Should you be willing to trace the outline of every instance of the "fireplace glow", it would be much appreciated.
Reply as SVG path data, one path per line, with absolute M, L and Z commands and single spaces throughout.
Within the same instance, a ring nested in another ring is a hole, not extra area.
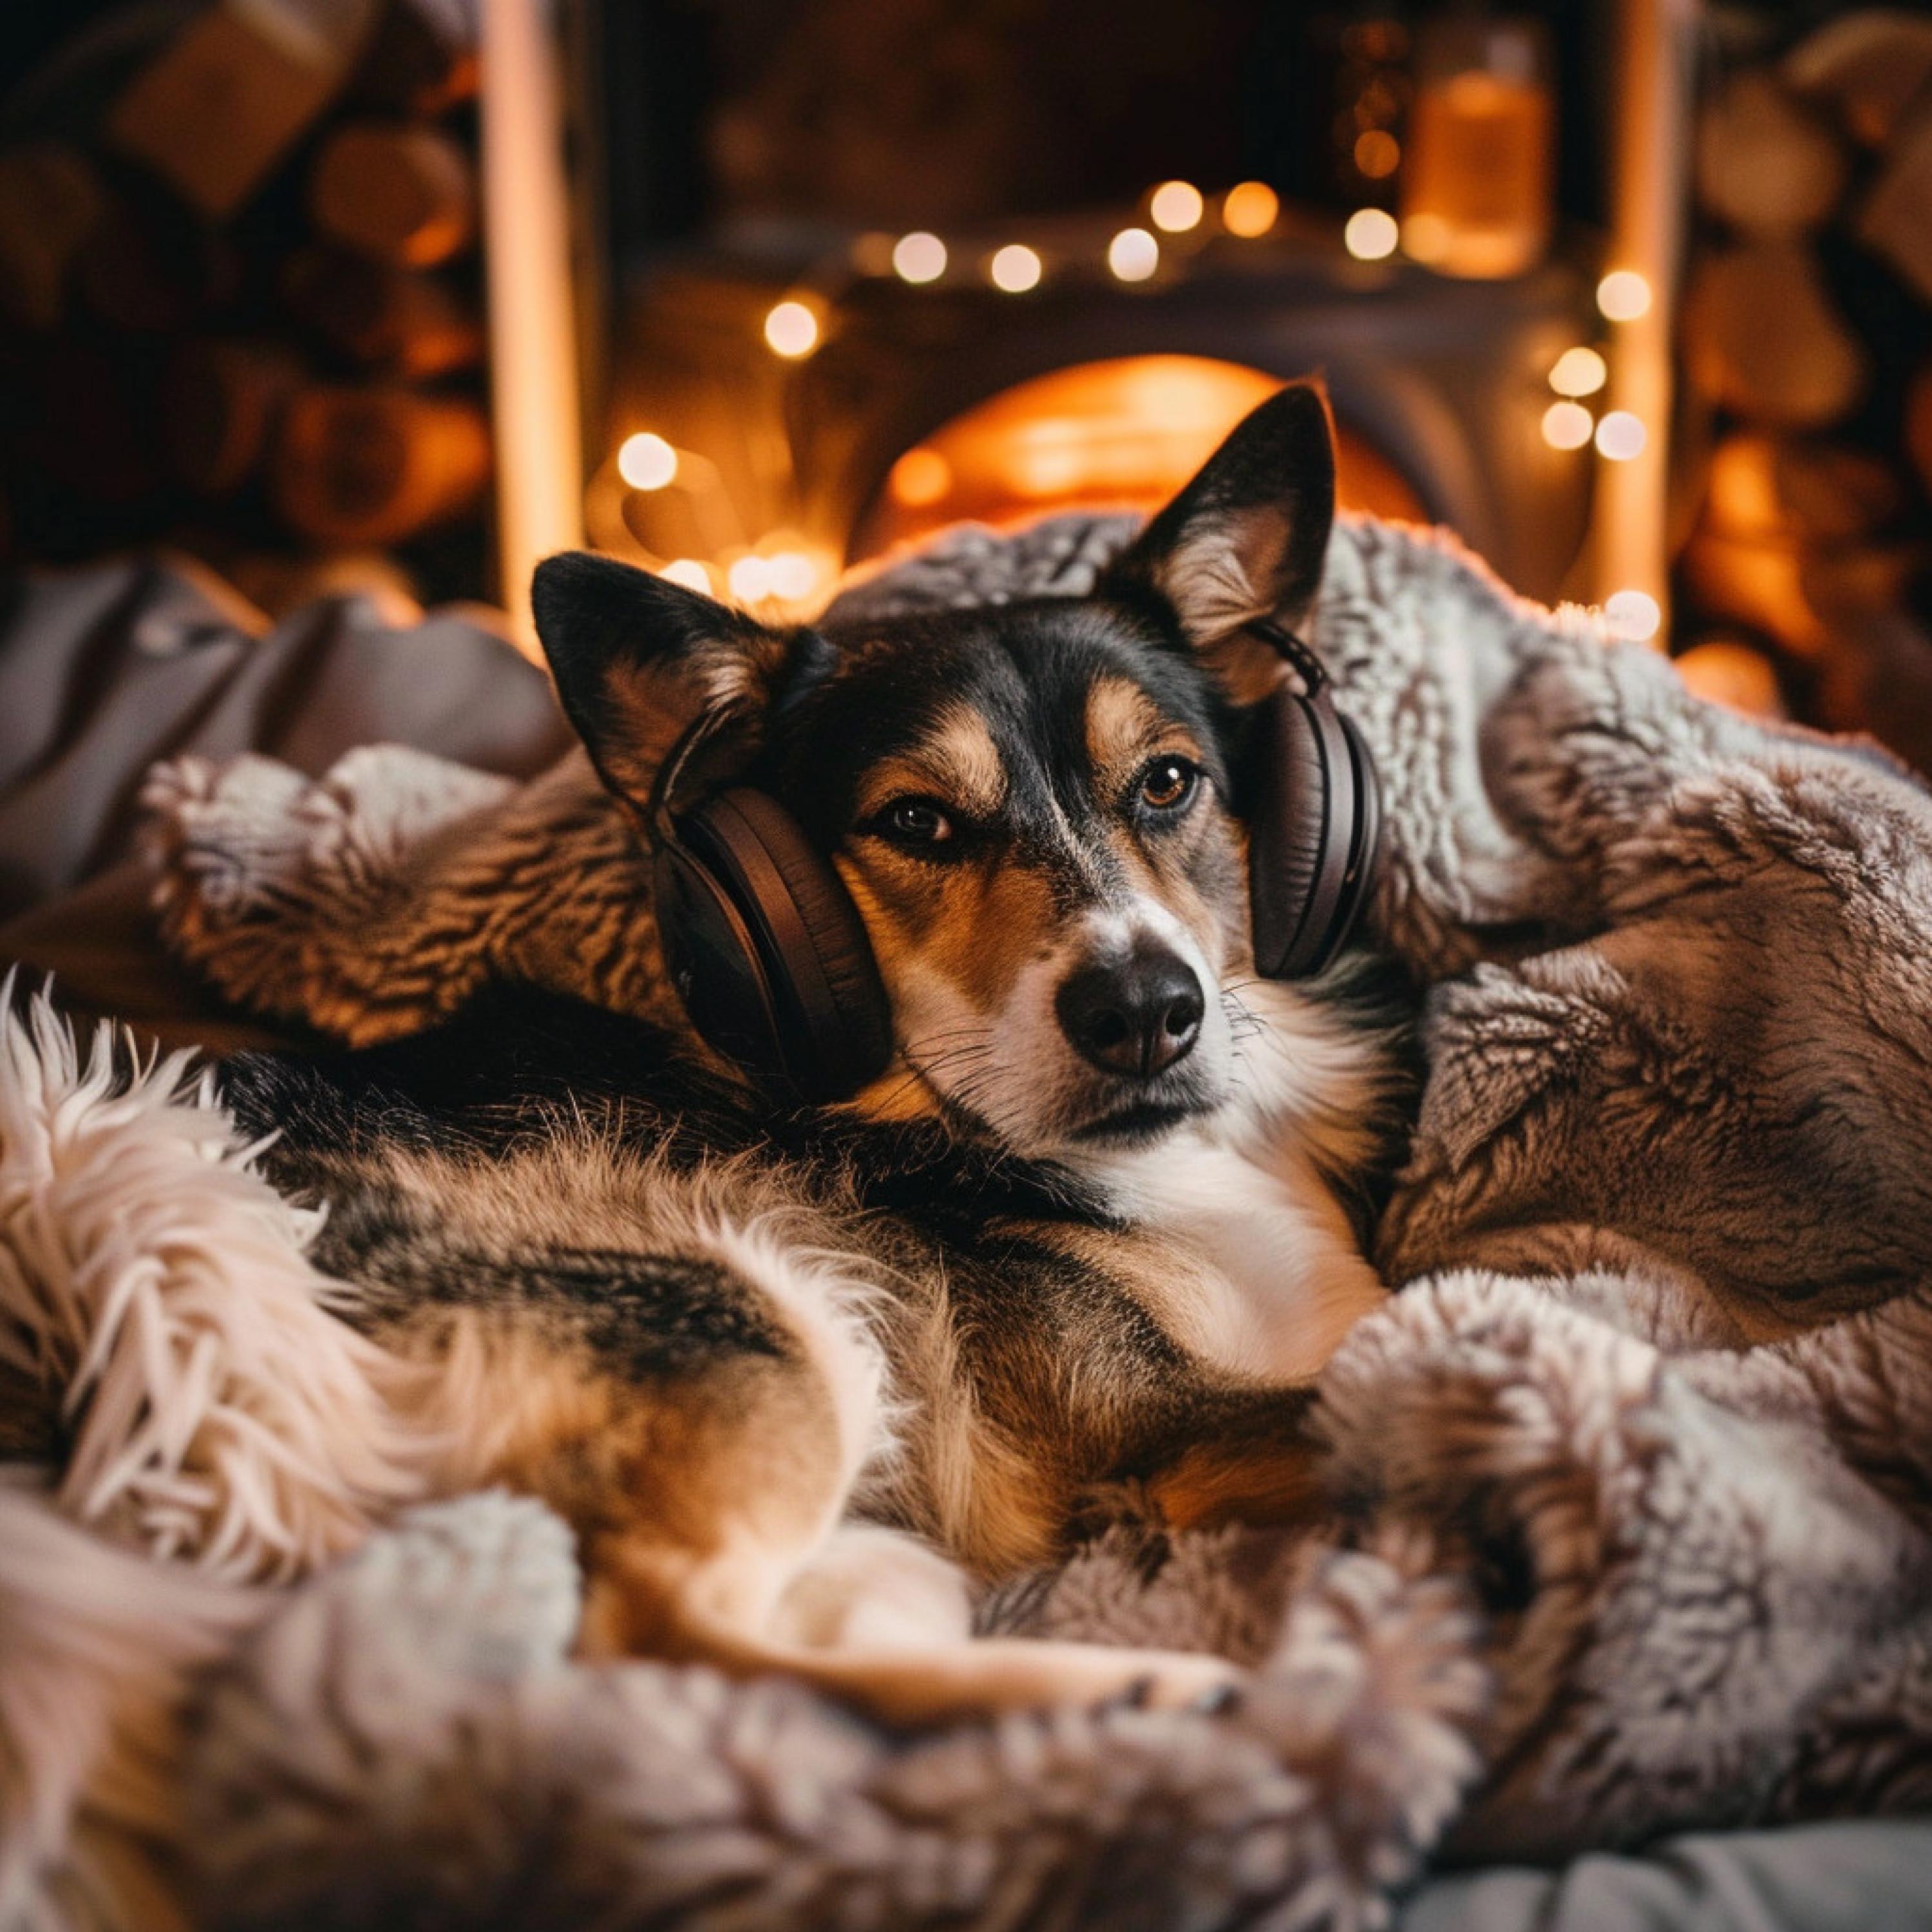
M 868 556 L 964 519 L 1004 526 L 1075 507 L 1156 508 L 1190 476 L 1237 421 L 1281 386 L 1279 379 L 1244 365 L 1195 356 L 1156 355 L 1079 364 L 1021 383 L 966 410 L 898 458 L 860 533 L 854 554 Z M 1339 424 L 1339 496 L 1346 506 L 1400 519 L 1422 520 L 1424 506 L 1394 466 L 1345 423 Z

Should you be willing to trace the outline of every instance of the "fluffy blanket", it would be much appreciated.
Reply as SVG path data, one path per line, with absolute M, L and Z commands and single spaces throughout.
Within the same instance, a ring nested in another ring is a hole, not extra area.
M 10 1023 L 0 1076 L 0 1372 L 64 1394 L 59 1424 L 0 1502 L 34 1562 L 0 1583 L 0 1803 L 33 1827 L 0 1863 L 0 1912 L 128 1924 L 134 1868 L 218 1925 L 1221 1926 L 1373 1924 L 1427 1858 L 1631 1844 L 1662 1830 L 1932 1804 L 1932 800 L 1862 748 L 1762 728 L 1691 700 L 1663 660 L 1516 600 L 1442 538 L 1348 521 L 1337 530 L 1312 637 L 1382 764 L 1390 823 L 1372 924 L 1423 988 L 1427 1078 L 1411 1156 L 1381 1228 L 1379 1260 L 1403 1292 L 1346 1338 L 1320 1388 L 1335 1524 L 1299 1546 L 1254 1533 L 1102 1541 L 985 1605 L 988 1628 L 1220 1648 L 1262 1666 L 1246 1703 L 1220 1716 L 1112 1709 L 891 1738 L 782 1683 L 730 1687 L 704 1670 L 568 1661 L 578 1583 L 561 1526 L 531 1503 L 479 1497 L 396 1515 L 409 1456 L 367 1407 L 406 1401 L 326 1312 L 329 1284 L 303 1276 L 302 1228 L 180 1067 L 110 1081 L 48 1031 Z M 233 994 L 364 1040 L 420 1025 L 493 973 L 517 973 L 648 1014 L 658 1008 L 643 866 L 580 763 L 522 788 L 398 750 L 361 753 L 316 787 L 263 761 L 172 770 L 155 784 L 164 921 L 176 946 Z M 1128 526 L 1065 519 L 1017 540 L 968 532 L 845 594 L 869 611 L 1084 590 Z M 223 1316 L 218 1276 L 244 1238 L 274 1249 L 274 1334 Z M 52 1766 L 32 1747 L 35 1688 L 57 1670 L 89 1686 L 88 1732 Z M 185 1238 L 107 1211 L 130 1142 L 148 1150 L 143 1198 L 198 1203 Z M 129 1602 L 124 1553 L 76 1522 L 178 1560 L 154 1570 L 192 1600 Z M 332 1462 L 318 1408 L 361 1426 L 362 1457 Z M 391 1526 L 290 1593 L 266 1589 L 381 1523 Z M 49 1600 L 91 1563 L 121 1580 L 74 1608 Z M 280 1385 L 288 1348 L 307 1351 L 305 1407 Z M 158 1426 L 128 1390 L 169 1384 Z M 626 960 L 622 980 L 583 980 L 584 958 Z

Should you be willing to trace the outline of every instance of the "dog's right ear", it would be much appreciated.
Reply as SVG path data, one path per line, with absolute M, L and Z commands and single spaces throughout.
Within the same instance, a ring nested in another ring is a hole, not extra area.
M 796 640 L 707 597 L 613 558 L 579 551 L 551 556 L 536 568 L 531 594 L 536 625 L 565 710 L 606 784 L 622 801 L 641 812 L 665 754 L 694 718 L 706 712 L 729 711 L 732 722 L 707 744 L 704 780 L 713 782 L 751 760 L 762 740 L 765 712 Z

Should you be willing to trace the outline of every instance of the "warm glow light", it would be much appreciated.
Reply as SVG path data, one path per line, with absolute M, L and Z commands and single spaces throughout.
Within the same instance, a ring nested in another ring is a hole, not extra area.
M 1382 260 L 1394 253 L 1399 239 L 1399 231 L 1394 218 L 1383 209 L 1369 208 L 1355 211 L 1346 224 L 1343 238 L 1348 252 L 1359 260 Z
M 1600 279 L 1596 294 L 1600 312 L 1612 322 L 1628 322 L 1640 319 L 1648 312 L 1653 299 L 1649 284 L 1643 276 L 1634 270 L 1613 271 Z
M 748 554 L 736 560 L 730 566 L 726 577 L 730 594 L 742 604 L 754 604 L 772 594 L 772 562 L 764 556 Z
M 677 452 L 663 437 L 652 433 L 643 432 L 628 436 L 620 447 L 616 463 L 620 476 L 627 485 L 638 490 L 648 491 L 664 488 L 675 479 L 678 468 Z
M 766 343 L 776 353 L 790 359 L 808 355 L 818 344 L 820 330 L 818 316 L 804 302 L 788 299 L 776 304 L 766 316 L 764 331 Z
M 770 593 L 778 598 L 796 602 L 808 597 L 818 585 L 818 570 L 812 556 L 802 552 L 787 550 L 774 553 L 767 560 Z
M 1564 352 L 1551 369 L 1548 379 L 1550 388 L 1561 396 L 1579 398 L 1594 394 L 1604 386 L 1607 377 L 1607 368 L 1604 358 L 1594 349 L 1577 346 Z
M 1201 192 L 1190 183 L 1178 180 L 1166 182 L 1154 190 L 1149 201 L 1149 214 L 1156 227 L 1168 232 L 1182 232 L 1192 229 L 1202 220 L 1204 205 Z
M 1360 134 L 1354 144 L 1353 155 L 1355 167 L 1365 178 L 1382 180 L 1394 174 L 1400 164 L 1401 149 L 1396 139 L 1384 130 L 1372 129 Z
M 1646 642 L 1654 638 L 1660 626 L 1662 614 L 1658 601 L 1645 592 L 1627 588 L 1612 593 L 1604 602 L 1604 612 L 1613 635 L 1631 642 Z
M 1439 215 L 1423 211 L 1408 217 L 1401 225 L 1401 240 L 1405 251 L 1412 259 L 1426 265 L 1442 262 L 1449 254 L 1454 238 L 1448 223 Z
M 662 579 L 703 594 L 710 595 L 712 587 L 710 572 L 702 561 L 690 558 L 679 558 L 666 565 L 657 573 Z
M 988 272 L 993 284 L 1004 292 L 1016 293 L 1026 292 L 1039 284 L 1043 268 L 1040 257 L 1033 249 L 1017 243 L 1001 248 L 991 258 Z
M 1686 686 L 1696 696 L 1748 714 L 1776 718 L 1784 716 L 1784 707 L 1778 675 L 1771 662 L 1760 652 L 1743 641 L 1720 637 L 1696 644 L 1672 661 Z
M 948 258 L 945 244 L 936 235 L 920 230 L 902 236 L 892 250 L 892 265 L 896 272 L 907 282 L 920 284 L 933 282 L 944 273 Z
M 1568 451 L 1582 448 L 1590 441 L 1594 425 L 1590 410 L 1575 401 L 1564 400 L 1552 404 L 1544 412 L 1541 422 L 1541 431 L 1545 442 L 1555 448 Z
M 951 490 L 954 480 L 952 466 L 940 452 L 925 447 L 915 447 L 899 457 L 890 473 L 889 486 L 894 499 L 908 507 L 924 507 L 941 501 Z
M 1253 238 L 1265 234 L 1273 227 L 1279 213 L 1279 200 L 1275 191 L 1265 183 L 1252 181 L 1240 183 L 1228 190 L 1222 206 L 1222 222 L 1229 233 L 1241 238 Z
M 1598 424 L 1595 434 L 1596 447 L 1601 455 L 1611 460 L 1622 461 L 1631 460 L 1642 453 L 1648 440 L 1645 426 L 1640 419 L 1628 410 L 1613 410 L 1606 414 Z
M 1110 269 L 1115 276 L 1124 281 L 1136 282 L 1148 279 L 1159 266 L 1160 245 L 1153 235 L 1144 229 L 1129 227 L 1114 236 L 1108 247 L 1107 259 Z

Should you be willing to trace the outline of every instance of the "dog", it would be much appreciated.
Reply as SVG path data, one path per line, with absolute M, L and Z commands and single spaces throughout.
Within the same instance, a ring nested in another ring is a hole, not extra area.
M 440 1444 L 436 1482 L 452 1492 L 497 1482 L 544 1497 L 575 1527 L 586 1570 L 584 1647 L 801 1676 L 895 1722 L 1125 1695 L 1161 1706 L 1224 1695 L 1240 1673 L 1218 1658 L 971 1636 L 975 1589 L 1052 1558 L 1102 1522 L 1303 1522 L 1322 1507 L 1305 1426 L 1311 1383 L 1346 1328 L 1385 1294 L 1362 1251 L 1359 1190 L 1388 1164 L 1402 1071 L 1358 953 L 1310 980 L 1257 974 L 1247 817 L 1268 784 L 1265 717 L 1283 686 L 1282 638 L 1312 608 L 1334 514 L 1333 433 L 1317 389 L 1288 388 L 1247 418 L 1086 597 L 1042 598 L 882 623 L 781 631 L 613 560 L 566 556 L 539 570 L 534 604 L 561 698 L 604 784 L 658 851 L 661 890 L 693 894 L 683 800 L 754 793 L 778 810 L 858 932 L 877 1032 L 841 1085 L 822 1065 L 767 1067 L 705 1007 L 722 982 L 716 908 L 671 967 L 694 1023 L 661 1028 L 516 987 L 496 988 L 435 1034 L 329 1058 L 242 1056 L 224 1068 L 222 1094 L 280 1186 L 328 1205 L 315 1258 L 354 1287 L 358 1324 L 428 1370 L 422 1421 Z M 767 1004 L 766 1052 L 784 1058 L 794 1016 Z M 859 1023 L 833 1012 L 830 1055 Z

